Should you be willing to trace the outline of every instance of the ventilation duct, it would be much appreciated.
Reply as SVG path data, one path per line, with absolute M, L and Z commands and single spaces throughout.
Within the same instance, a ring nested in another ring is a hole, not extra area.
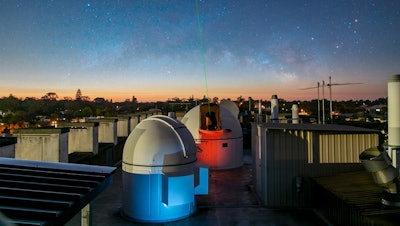
M 379 146 L 379 147 L 370 148 L 362 152 L 359 157 L 366 171 L 371 173 L 375 183 L 379 184 L 383 189 L 381 202 L 385 205 L 390 206 L 395 206 L 400 207 L 399 184 L 399 171 L 392 165 L 392 161 L 388 154 L 384 149 L 384 148 Z

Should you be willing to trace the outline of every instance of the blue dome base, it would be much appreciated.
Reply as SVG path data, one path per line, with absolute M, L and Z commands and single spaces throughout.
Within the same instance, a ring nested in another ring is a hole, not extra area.
M 196 204 L 194 190 L 194 174 L 184 175 L 147 174 L 135 174 L 123 172 L 123 204 L 120 211 L 122 216 L 132 221 L 154 223 L 159 223 L 179 220 L 187 217 L 196 212 Z

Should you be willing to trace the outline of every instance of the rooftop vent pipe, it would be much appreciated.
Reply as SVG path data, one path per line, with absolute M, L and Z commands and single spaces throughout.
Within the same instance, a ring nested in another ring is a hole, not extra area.
M 271 122 L 274 123 L 278 123 L 279 121 L 279 106 L 278 99 L 277 95 L 272 95 L 271 100 Z
M 293 104 L 292 107 L 292 124 L 298 124 L 299 122 L 299 111 L 298 106 L 297 104 Z
M 383 187 L 382 198 L 381 200 L 382 204 L 389 206 L 395 206 L 400 207 L 400 196 L 398 192 L 400 187 L 399 180 L 399 171 L 393 167 L 391 159 L 386 151 L 383 147 L 373 147 L 375 148 L 370 148 L 362 152 L 359 157 L 366 171 L 372 173 L 373 178 L 376 183 Z
M 388 151 L 393 160 L 393 165 L 397 168 L 399 167 L 400 159 L 400 112 L 400 74 L 390 76 L 388 83 L 388 135 L 389 133 L 388 140 L 388 146 L 389 150 Z

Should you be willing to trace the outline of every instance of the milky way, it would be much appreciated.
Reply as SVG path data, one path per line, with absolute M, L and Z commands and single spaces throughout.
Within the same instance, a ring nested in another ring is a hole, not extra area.
M 192 95 L 200 97 L 205 93 L 205 80 L 203 74 L 207 74 L 210 96 L 235 98 L 240 96 L 267 99 L 274 93 L 285 99 L 315 99 L 315 91 L 300 91 L 301 88 L 310 87 L 323 80 L 327 82 L 329 75 L 337 83 L 357 82 L 362 84 L 349 87 L 335 87 L 335 99 L 372 99 L 387 96 L 386 84 L 389 76 L 400 73 L 400 2 L 396 0 L 370 1 L 303 1 L 299 0 L 265 1 L 198 1 L 199 10 L 196 14 L 196 1 L 145 1 L 90 1 L 0 0 L 0 75 L 2 80 L 0 84 L 0 96 L 7 96 L 12 93 L 20 97 L 29 96 L 39 97 L 50 90 L 62 96 L 72 96 L 79 87 L 84 94 L 94 98 L 100 96 L 122 100 L 134 95 L 140 100 L 164 100 L 170 97 L 186 98 Z M 204 49 L 204 66 L 202 60 L 201 35 Z

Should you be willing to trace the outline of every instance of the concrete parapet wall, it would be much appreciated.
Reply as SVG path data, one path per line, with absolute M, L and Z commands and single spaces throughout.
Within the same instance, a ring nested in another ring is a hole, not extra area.
M 35 129 L 19 129 L 14 131 L 14 135 L 17 139 L 17 142 L 15 146 L 15 159 L 35 160 L 53 162 L 68 162 L 68 135 L 69 129 L 65 128 L 47 128 L 45 129 L 39 128 Z
M 83 123 L 67 123 L 61 122 L 56 125 L 61 128 L 65 127 L 70 129 L 69 135 L 68 148 L 68 154 L 76 152 L 91 152 L 94 154 L 98 154 L 99 147 L 98 143 L 99 133 L 99 123 L 95 122 L 89 123 L 91 122 Z
M 131 131 L 131 124 L 130 122 L 131 116 L 119 116 L 114 118 L 110 117 L 112 119 L 116 119 L 117 121 L 117 137 L 128 137 Z M 107 116 L 106 120 L 108 118 Z
M 85 119 L 85 122 L 95 122 L 99 123 L 98 136 L 98 142 L 101 143 L 112 143 L 116 146 L 118 142 L 117 135 L 117 121 L 119 120 L 114 118 L 110 119 L 106 118 L 102 118 L 100 119 Z
M 131 117 L 130 120 L 130 131 L 132 132 L 136 126 L 140 122 L 141 118 L 140 114 L 136 114 L 129 116 Z

